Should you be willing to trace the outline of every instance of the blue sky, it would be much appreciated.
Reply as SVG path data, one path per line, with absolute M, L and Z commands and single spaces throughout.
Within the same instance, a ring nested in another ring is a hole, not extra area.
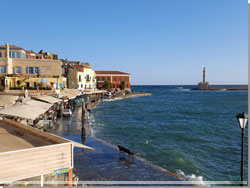
M 163 84 L 196 84 L 202 80 L 202 70 L 205 65 L 207 69 L 207 78 L 210 84 L 248 84 L 248 0 L 69 0 L 65 1 L 61 0 L 22 0 L 1 1 L 1 15 L 0 44 L 8 43 L 23 47 L 24 49 L 37 51 L 41 49 L 59 54 L 59 58 L 65 58 L 89 62 L 94 70 L 116 70 L 131 73 L 132 77 L 132 84 Z

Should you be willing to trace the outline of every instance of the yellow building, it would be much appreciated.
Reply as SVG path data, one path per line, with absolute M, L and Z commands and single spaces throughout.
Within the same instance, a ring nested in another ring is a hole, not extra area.
M 26 58 L 26 52 L 23 48 L 7 44 L 4 46 L 0 46 L 0 90 L 9 89 L 15 89 L 26 88 L 30 89 L 39 87 L 46 88 L 63 88 L 63 80 L 61 71 L 61 67 L 62 63 L 60 60 L 46 59 L 32 59 Z
M 72 67 L 76 68 L 77 72 L 77 77 L 78 87 L 77 89 L 89 91 L 87 90 L 94 90 L 96 87 L 96 80 L 95 71 L 93 71 L 89 64 L 80 65 L 82 64 L 78 65 L 75 65 Z

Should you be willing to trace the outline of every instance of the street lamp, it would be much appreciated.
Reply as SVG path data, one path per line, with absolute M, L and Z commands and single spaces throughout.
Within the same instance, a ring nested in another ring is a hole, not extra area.
M 244 176 L 244 136 L 245 132 L 244 131 L 247 124 L 248 116 L 248 115 L 243 112 L 244 113 L 239 114 L 236 116 L 238 120 L 239 125 L 242 130 L 242 136 L 241 151 L 241 186 L 243 186 Z

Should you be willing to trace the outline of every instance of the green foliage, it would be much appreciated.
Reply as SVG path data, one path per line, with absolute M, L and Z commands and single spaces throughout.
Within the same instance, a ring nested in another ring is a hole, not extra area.
M 125 88 L 125 82 L 123 81 L 121 81 L 120 88 L 122 90 L 126 89 Z
M 58 55 L 56 54 L 52 54 L 52 58 L 56 60 L 58 59 Z
M 104 88 L 108 90 L 110 89 L 112 85 L 110 81 L 108 80 L 104 82 Z

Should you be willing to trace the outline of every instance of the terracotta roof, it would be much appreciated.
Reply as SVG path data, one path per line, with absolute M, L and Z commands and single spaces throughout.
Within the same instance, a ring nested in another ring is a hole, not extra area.
M 13 45 L 9 45 L 9 48 L 12 49 L 23 49 L 23 48 Z M 0 48 L 2 48 L 6 49 L 6 46 L 4 45 L 0 45 Z
M 108 74 L 108 75 L 112 74 L 116 74 L 123 75 L 121 74 L 126 75 L 131 75 L 128 73 L 126 73 L 118 71 L 95 71 L 96 74 Z
M 33 51 L 24 50 L 26 51 L 24 52 L 31 54 L 35 54 L 40 56 L 42 55 Z
M 83 72 L 83 69 L 86 68 L 92 68 L 90 66 L 82 65 L 73 65 L 71 66 L 77 69 L 77 71 L 82 72 Z
M 83 67 L 80 65 L 73 65 L 71 66 L 77 70 L 77 71 L 82 72 L 83 72 Z

